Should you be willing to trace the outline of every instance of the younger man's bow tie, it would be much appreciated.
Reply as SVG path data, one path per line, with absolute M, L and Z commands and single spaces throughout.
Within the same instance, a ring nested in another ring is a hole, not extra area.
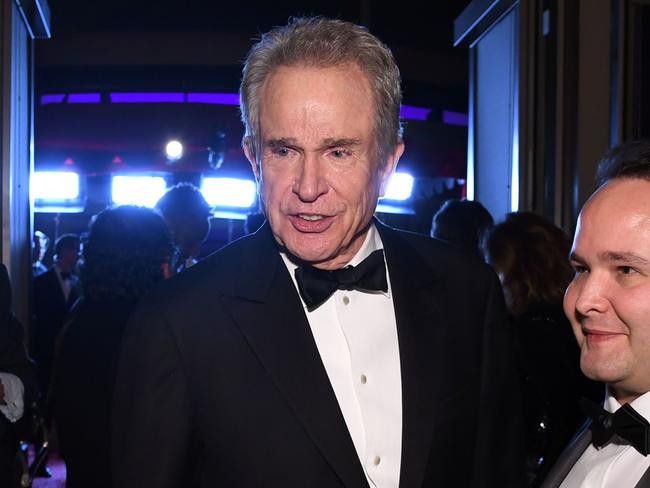
M 388 287 L 385 269 L 383 249 L 372 252 L 369 256 L 356 266 L 351 266 L 331 271 L 323 270 L 307 265 L 300 266 L 294 271 L 300 294 L 310 310 L 315 309 L 327 300 L 337 289 L 388 292 Z
M 67 272 L 63 271 L 59 274 L 61 274 L 61 278 L 64 280 L 68 280 L 71 278 L 72 274 L 71 272 Z
M 608 412 L 599 405 L 585 398 L 581 398 L 580 403 L 583 410 L 592 420 L 591 428 L 592 432 L 592 441 L 595 447 L 600 447 L 608 443 L 615 434 L 622 439 L 629 442 L 635 449 L 646 457 L 650 451 L 650 425 L 647 420 L 636 411 L 631 405 L 627 403 L 620 408 L 614 413 Z

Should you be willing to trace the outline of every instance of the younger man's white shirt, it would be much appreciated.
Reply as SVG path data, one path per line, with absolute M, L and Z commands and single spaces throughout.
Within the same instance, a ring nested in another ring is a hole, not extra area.
M 592 443 L 584 452 L 560 486 L 562 488 L 633 488 L 650 466 L 650 456 L 643 456 L 633 446 L 610 443 L 600 448 L 595 448 Z M 631 406 L 647 420 L 650 419 L 650 391 L 632 401 Z M 612 413 L 622 407 L 608 391 L 604 405 L 605 410 Z

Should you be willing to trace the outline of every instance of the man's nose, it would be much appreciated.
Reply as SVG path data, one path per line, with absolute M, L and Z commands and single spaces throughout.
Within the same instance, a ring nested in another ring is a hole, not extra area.
M 317 156 L 311 155 L 306 155 L 302 161 L 300 172 L 294 181 L 293 190 L 303 202 L 313 202 L 321 195 L 328 191 L 328 186 L 325 173 L 324 164 Z
M 575 306 L 576 311 L 581 315 L 586 317 L 595 314 L 604 312 L 609 308 L 608 289 L 607 279 L 598 273 L 588 273 L 582 277 L 582 281 L 578 286 L 576 292 L 577 294 Z M 575 286 L 575 283 L 570 286 Z

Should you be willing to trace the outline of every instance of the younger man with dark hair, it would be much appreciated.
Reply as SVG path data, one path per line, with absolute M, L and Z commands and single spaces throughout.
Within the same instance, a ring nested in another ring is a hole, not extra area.
M 650 321 L 650 157 L 650 144 L 646 141 L 634 141 L 613 149 L 602 161 L 598 173 L 599 187 L 584 206 L 580 214 L 570 257 L 576 275 L 566 291 L 564 307 L 581 350 L 581 368 L 586 377 L 607 383 L 607 394 L 603 407 L 586 403 L 585 407 L 592 421 L 568 447 L 543 484 L 544 488 L 559 487 L 568 488 L 585 486 L 650 487 Z

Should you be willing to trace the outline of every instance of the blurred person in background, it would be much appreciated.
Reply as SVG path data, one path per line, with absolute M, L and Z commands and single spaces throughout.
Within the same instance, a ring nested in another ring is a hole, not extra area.
M 496 224 L 487 234 L 483 244 L 486 261 L 495 268 L 502 283 L 508 309 L 513 320 L 518 337 L 519 359 L 524 395 L 524 410 L 526 426 L 526 460 L 527 486 L 538 487 L 545 475 L 580 425 L 584 417 L 579 404 L 580 396 L 597 397 L 604 395 L 604 387 L 583 377 L 579 367 L 579 350 L 562 308 L 563 293 L 575 274 L 568 261 L 570 242 L 568 236 L 559 228 L 543 217 L 532 213 L 509 213 L 503 222 Z
M 151 209 L 132 206 L 121 206 L 103 211 L 94 218 L 84 247 L 81 274 L 84 297 L 77 303 L 57 340 L 57 346 L 50 402 L 59 439 L 61 454 L 67 465 L 67 488 L 88 487 L 99 488 L 111 486 L 109 457 L 110 441 L 110 416 L 114 378 L 114 364 L 125 323 L 133 307 L 142 296 L 160 281 L 171 275 L 169 261 L 173 250 L 168 229 L 162 218 Z
M 433 215 L 430 236 L 444 240 L 466 251 L 471 254 L 483 257 L 480 245 L 485 235 L 494 224 L 493 218 L 489 212 L 479 201 L 451 199 L 444 202 L 438 211 Z
M 43 260 L 49 245 L 49 239 L 42 231 L 35 231 L 33 236 L 32 247 L 32 276 L 36 277 L 47 272 L 47 267 L 43 264 Z
M 211 208 L 197 187 L 188 182 L 183 182 L 171 187 L 160 199 L 156 204 L 155 208 L 164 218 L 170 229 L 176 250 L 172 260 L 172 270 L 177 273 L 193 265 L 197 262 L 200 251 L 201 245 L 206 239 L 210 229 L 209 218 L 211 214 Z

